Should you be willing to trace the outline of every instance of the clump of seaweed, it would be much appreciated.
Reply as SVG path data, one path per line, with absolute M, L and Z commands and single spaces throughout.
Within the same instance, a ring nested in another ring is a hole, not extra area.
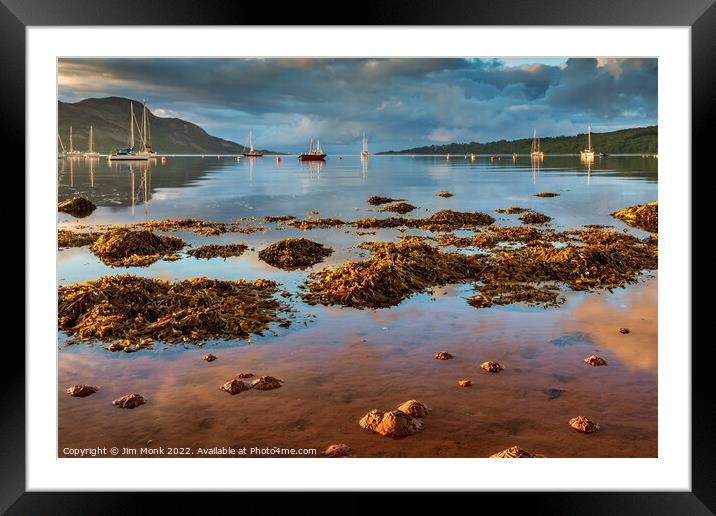
M 96 240 L 102 235 L 102 233 L 96 232 L 78 232 L 62 229 L 58 229 L 58 249 L 76 247 L 81 247 L 92 244 Z
M 103 276 L 87 282 L 58 287 L 58 328 L 82 341 L 120 342 L 125 349 L 123 341 L 139 343 L 143 340 L 155 340 L 170 343 L 202 343 L 208 339 L 246 339 L 251 334 L 262 334 L 272 322 L 283 322 L 282 312 L 287 311 L 287 306 L 273 297 L 278 290 L 276 282 L 261 279 L 250 281 L 227 281 L 196 278 L 172 283 L 161 280 L 128 275 Z
M 498 362 L 492 361 L 487 361 L 479 365 L 482 369 L 490 373 L 497 373 L 504 370 L 504 366 Z
M 352 222 L 352 226 L 358 228 L 394 228 L 406 226 L 408 219 L 400 217 L 377 218 L 374 217 L 370 218 L 364 218 Z
M 552 220 L 552 218 L 539 212 L 532 211 L 524 213 L 518 219 L 524 223 L 531 224 L 542 224 L 548 222 Z
M 202 246 L 198 248 L 187 251 L 188 254 L 196 258 L 210 259 L 216 257 L 222 257 L 224 258 L 242 255 L 249 247 L 243 243 L 234 244 L 218 245 L 215 244 Z
M 259 252 L 259 258 L 269 264 L 282 269 L 289 270 L 301 269 L 310 267 L 323 260 L 323 258 L 333 253 L 333 249 L 326 247 L 319 243 L 303 238 L 291 238 L 273 243 Z
M 149 221 L 141 223 L 140 226 L 150 229 L 161 231 L 170 232 L 182 230 L 188 230 L 206 236 L 212 236 L 222 234 L 230 231 L 230 229 L 226 224 L 194 219 L 184 219 L 180 220 Z
M 148 230 L 133 231 L 125 228 L 119 228 L 103 234 L 92 243 L 90 250 L 104 263 L 114 267 L 147 266 L 164 257 L 171 257 L 180 249 L 184 247 L 185 242 L 177 237 L 156 235 Z
M 404 199 L 394 199 L 389 197 L 385 197 L 374 195 L 365 200 L 370 204 L 376 206 L 378 205 L 391 203 L 401 201 Z
M 658 200 L 647 204 L 628 207 L 619 211 L 612 213 L 611 216 L 619 219 L 631 226 L 654 233 L 658 233 Z
M 541 193 L 533 194 L 533 195 L 538 197 L 549 198 L 559 196 L 559 194 L 558 193 L 550 192 L 539 192 Z
M 96 209 L 96 205 L 86 198 L 77 196 L 58 203 L 58 211 L 69 214 L 77 218 L 83 218 L 88 216 Z
M 517 214 L 522 213 L 528 211 L 526 208 L 516 207 L 509 207 L 505 208 L 500 208 L 493 210 L 498 213 L 513 214 Z
M 430 231 L 439 231 L 451 229 L 470 228 L 481 226 L 488 226 L 495 222 L 495 218 L 487 214 L 476 212 L 459 212 L 451 210 L 441 210 L 426 218 L 418 219 L 409 219 L 407 225 L 411 227 L 429 230 Z
M 336 218 L 309 218 L 299 220 L 292 220 L 288 222 L 288 225 L 294 227 L 304 230 L 308 230 L 316 228 L 322 228 L 339 227 L 347 224 L 343 221 Z
M 291 215 L 287 215 L 283 216 L 267 216 L 262 219 L 266 222 L 284 222 L 295 219 L 295 216 Z
M 446 191 L 442 191 L 434 195 L 437 197 L 448 198 L 454 196 L 452 195 L 455 195 L 450 192 Z
M 386 242 L 368 243 L 367 247 L 372 253 L 370 258 L 362 261 L 350 261 L 335 269 L 328 268 L 312 273 L 307 284 L 307 291 L 302 294 L 303 299 L 310 304 L 342 305 L 358 308 L 374 308 L 394 306 L 414 293 L 423 291 L 430 287 L 451 283 L 461 282 L 475 276 L 477 269 L 469 264 L 478 257 L 469 257 L 455 253 L 446 253 L 419 240 L 409 238 L 396 243 Z
M 400 203 L 391 204 L 384 206 L 380 207 L 377 211 L 386 212 L 392 212 L 400 214 L 405 214 L 416 209 L 416 207 L 406 202 L 398 202 Z
M 468 298 L 468 304 L 477 308 L 482 308 L 489 307 L 493 305 L 507 305 L 517 303 L 524 303 L 531 306 L 541 305 L 546 308 L 559 306 L 565 302 L 564 298 L 560 296 L 560 288 L 555 285 L 534 286 L 526 283 L 502 283 L 498 284 L 489 284 L 478 287 L 481 292 Z

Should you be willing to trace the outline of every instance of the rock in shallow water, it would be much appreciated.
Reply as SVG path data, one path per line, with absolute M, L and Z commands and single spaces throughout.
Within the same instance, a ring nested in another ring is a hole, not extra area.
M 144 397 L 138 394 L 133 393 L 124 396 L 113 401 L 112 404 L 120 408 L 133 409 L 137 407 L 146 403 L 146 401 Z
M 98 391 L 98 387 L 94 386 L 86 385 L 82 384 L 78 384 L 71 387 L 65 391 L 74 397 L 82 397 L 80 398 L 86 397 Z
M 464 379 L 462 380 L 458 380 L 458 385 L 461 387 L 468 387 L 472 386 L 472 381 L 468 379 Z
M 387 437 L 396 438 L 405 437 L 417 433 L 423 429 L 423 423 L 415 418 L 398 410 L 386 412 L 385 413 L 374 408 L 359 421 L 359 425 L 363 428 Z
M 608 362 L 604 359 L 595 355 L 592 355 L 584 359 L 584 362 L 589 365 L 594 366 L 604 366 L 608 365 Z
M 202 360 L 209 362 L 215 361 L 217 357 L 212 354 L 202 355 Z
M 513 446 L 509 448 L 501 451 L 490 456 L 490 458 L 534 458 L 539 456 L 527 451 L 522 449 L 517 446 Z
M 569 425 L 574 429 L 580 432 L 587 433 L 592 433 L 596 431 L 600 428 L 599 424 L 592 421 L 585 416 L 578 416 L 569 420 Z
M 492 373 L 497 373 L 503 370 L 504 366 L 497 362 L 491 361 L 486 361 L 480 365 L 481 368 L 486 371 Z
M 454 356 L 449 353 L 444 351 L 440 351 L 442 352 L 438 352 L 435 356 L 435 359 L 442 360 L 446 360 L 454 358 L 452 357 Z
M 326 449 L 323 453 L 324 456 L 329 457 L 344 457 L 350 453 L 351 449 L 348 445 L 344 444 L 333 444 Z
M 418 418 L 423 417 L 427 415 L 432 412 L 432 409 L 424 404 L 418 401 L 413 399 L 414 400 L 409 400 L 400 405 L 397 410 L 414 417 Z
M 251 389 L 251 386 L 240 380 L 236 379 L 232 379 L 221 386 L 220 389 L 232 395 Z
M 255 380 L 251 384 L 251 388 L 261 390 L 271 390 L 276 389 L 282 387 L 283 380 L 278 379 L 270 376 L 262 376 Z

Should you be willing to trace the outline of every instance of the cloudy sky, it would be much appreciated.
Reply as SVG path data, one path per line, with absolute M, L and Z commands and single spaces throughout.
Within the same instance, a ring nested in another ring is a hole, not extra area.
M 71 103 L 90 97 L 122 96 L 139 100 L 146 98 L 154 115 L 173 116 L 199 124 L 211 134 L 244 144 L 249 128 L 253 128 L 255 146 L 282 151 L 303 150 L 309 137 L 318 138 L 328 152 L 358 152 L 363 130 L 368 134 L 371 152 L 451 142 L 487 141 L 530 137 L 534 126 L 541 137 L 582 133 L 590 123 L 594 132 L 657 124 L 657 59 L 578 59 L 483 58 L 477 59 L 63 59 L 59 61 L 59 99 Z

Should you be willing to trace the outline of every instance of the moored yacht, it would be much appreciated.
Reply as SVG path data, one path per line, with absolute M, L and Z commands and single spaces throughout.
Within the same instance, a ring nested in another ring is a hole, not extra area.
M 309 142 L 309 146 L 307 152 L 302 153 L 298 155 L 298 159 L 302 161 L 313 161 L 324 160 L 326 156 L 326 153 L 322 151 L 319 140 L 317 140 L 317 144 L 314 149 L 313 144 L 312 138 Z

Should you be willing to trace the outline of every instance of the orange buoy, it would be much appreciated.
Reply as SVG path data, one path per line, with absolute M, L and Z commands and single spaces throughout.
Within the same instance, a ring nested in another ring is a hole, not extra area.
M 162 155 L 161 160 L 162 165 L 165 165 L 167 160 L 165 156 L 163 156 Z

